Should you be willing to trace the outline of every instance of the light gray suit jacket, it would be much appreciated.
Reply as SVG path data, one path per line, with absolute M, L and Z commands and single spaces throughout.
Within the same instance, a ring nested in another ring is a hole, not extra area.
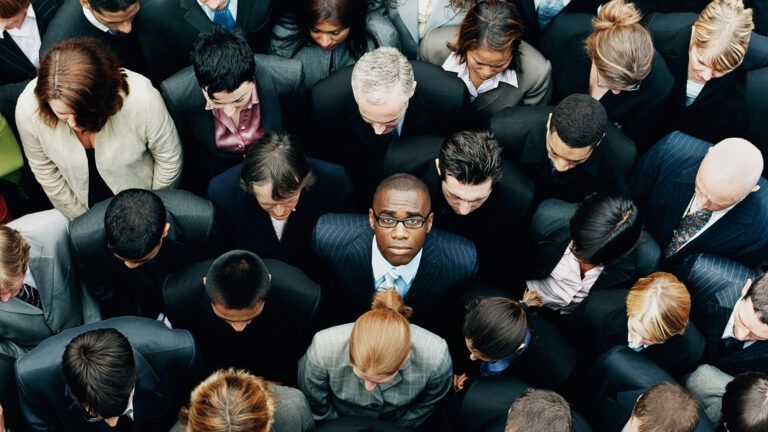
M 392 2 L 386 9 L 387 15 L 395 27 L 400 37 L 401 51 L 410 59 L 415 59 L 418 53 L 421 40 L 418 29 L 418 0 L 388 0 Z M 449 0 L 435 0 L 435 4 L 425 24 L 424 35 L 429 33 L 433 29 L 449 25 L 454 25 L 458 26 L 463 20 L 467 11 L 452 8 L 449 4 Z
M 298 386 L 306 396 L 316 420 L 329 420 L 346 416 L 378 418 L 403 427 L 418 427 L 426 420 L 452 386 L 452 365 L 446 342 L 438 336 L 418 326 L 411 324 L 412 348 L 409 359 L 390 382 L 378 386 L 372 391 L 367 391 L 362 380 L 354 374 L 349 358 L 349 339 L 353 323 L 337 326 L 318 332 L 309 348 L 299 363 Z
M 97 304 L 82 288 L 71 260 L 68 242 L 68 220 L 59 210 L 49 210 L 28 215 L 10 222 L 8 226 L 20 232 L 30 245 L 30 255 L 29 268 L 41 297 L 42 310 L 16 298 L 12 298 L 6 303 L 0 302 L 0 353 L 15 357 L 19 357 L 48 337 L 58 333 L 62 330 L 100 320 Z
M 726 389 L 727 384 L 731 382 L 734 377 L 721 371 L 715 367 L 708 364 L 702 364 L 695 371 L 685 377 L 683 383 L 687 390 L 696 398 L 701 408 L 712 423 L 718 425 L 721 420 L 722 399 Z
M 497 88 L 479 95 L 472 103 L 473 110 L 483 118 L 488 118 L 505 108 L 521 105 L 532 106 L 543 106 L 548 104 L 552 96 L 551 63 L 531 45 L 522 40 L 519 48 L 520 64 L 520 70 L 516 72 L 518 83 L 517 87 L 501 82 Z M 458 26 L 449 26 L 432 30 L 424 36 L 419 52 L 419 59 L 441 67 L 451 53 L 446 44 L 456 40 L 458 30 Z

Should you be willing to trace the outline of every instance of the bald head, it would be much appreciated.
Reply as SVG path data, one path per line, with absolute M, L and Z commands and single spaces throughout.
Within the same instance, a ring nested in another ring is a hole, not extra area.
M 727 138 L 709 149 L 698 170 L 696 178 L 696 193 L 699 208 L 714 211 L 726 209 L 738 203 L 750 193 L 759 189 L 757 185 L 763 169 L 763 160 L 760 151 L 748 141 L 740 138 Z

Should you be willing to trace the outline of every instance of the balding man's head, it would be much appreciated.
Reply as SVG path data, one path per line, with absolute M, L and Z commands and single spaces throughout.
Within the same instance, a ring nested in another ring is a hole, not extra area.
M 738 203 L 750 193 L 759 190 L 757 184 L 763 169 L 763 160 L 760 151 L 753 145 L 744 139 L 736 138 L 728 138 L 709 149 L 698 170 L 696 178 L 695 188 L 699 208 L 712 211 L 722 210 L 730 207 Z

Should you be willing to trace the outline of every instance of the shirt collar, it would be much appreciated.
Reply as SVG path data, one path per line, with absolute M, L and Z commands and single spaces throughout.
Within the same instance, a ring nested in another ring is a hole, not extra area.
M 250 97 L 250 101 L 243 107 L 243 110 L 251 109 L 255 105 L 259 103 L 259 101 L 256 83 L 254 78 L 252 90 Z M 206 103 L 205 110 L 213 110 L 217 112 L 221 112 L 221 109 L 213 107 L 212 102 L 206 97 Z M 200 89 L 204 92 L 205 90 Z
M 373 280 L 377 281 L 393 268 L 396 268 L 398 274 L 402 277 L 406 284 L 410 285 L 417 273 L 423 251 L 423 247 L 418 253 L 408 264 L 398 266 L 394 266 L 387 261 L 381 254 L 376 242 L 376 238 L 374 235 L 372 242 L 372 258 Z
M 5 30 L 11 35 L 24 35 L 23 30 L 28 29 L 28 25 L 30 21 L 36 21 L 36 16 L 33 8 L 31 4 L 28 7 L 26 17 L 22 24 L 21 28 L 17 29 L 9 30 Z M 0 39 L 4 39 L 5 31 L 0 31 Z M 37 29 L 35 26 L 35 32 Z
M 466 62 L 462 62 L 459 56 L 452 52 L 441 67 L 447 71 L 457 73 L 458 77 L 463 80 L 468 87 L 470 91 L 476 90 L 469 77 L 468 67 Z M 508 68 L 502 72 L 498 73 L 491 78 L 485 81 L 481 84 L 480 88 L 487 87 L 484 91 L 488 91 L 497 88 L 499 83 L 502 82 L 518 88 L 518 81 L 515 70 Z
M 196 0 L 195 1 L 198 5 L 203 11 L 209 20 L 213 21 L 215 11 Z M 238 0 L 229 0 L 225 8 L 229 9 L 232 15 L 236 20 L 236 15 L 238 3 Z
M 90 9 L 88 8 L 83 7 L 82 9 L 85 16 L 88 21 L 94 26 L 98 29 L 104 32 L 108 32 L 111 30 L 110 29 L 98 21 L 95 17 Z

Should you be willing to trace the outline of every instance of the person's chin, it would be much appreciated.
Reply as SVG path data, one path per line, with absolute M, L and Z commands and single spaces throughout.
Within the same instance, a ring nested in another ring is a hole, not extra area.
M 387 250 L 387 259 L 391 264 L 396 265 L 402 265 L 407 264 L 413 259 L 414 255 L 412 248 L 394 247 L 388 247 Z

